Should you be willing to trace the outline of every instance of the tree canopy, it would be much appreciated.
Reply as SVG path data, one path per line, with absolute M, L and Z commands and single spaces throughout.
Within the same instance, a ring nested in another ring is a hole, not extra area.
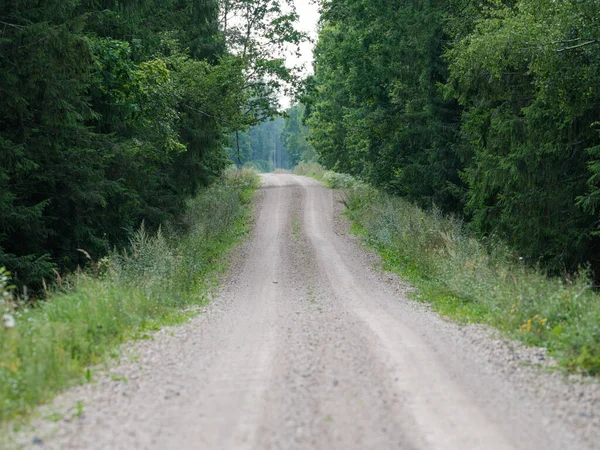
M 9 268 L 18 283 L 39 287 L 43 278 L 55 278 L 54 270 L 73 269 L 90 258 L 97 259 L 114 246 L 126 245 L 131 232 L 144 222 L 148 228 L 157 228 L 166 220 L 183 212 L 187 199 L 215 179 L 231 161 L 226 153 L 225 138 L 233 131 L 248 128 L 275 114 L 277 106 L 273 88 L 295 79 L 293 71 L 283 66 L 280 56 L 270 47 L 299 42 L 304 37 L 295 30 L 296 13 L 271 0 L 129 0 L 125 1 L 105 0 L 18 0 L 0 4 L 0 134 L 0 265 Z M 224 9 L 251 14 L 242 43 L 247 49 L 240 53 L 232 26 L 222 24 Z
M 576 0 L 555 1 L 549 0 L 422 0 L 328 0 L 322 2 L 322 19 L 315 59 L 315 74 L 307 85 L 307 101 L 312 142 L 325 166 L 359 177 L 423 205 L 462 215 L 478 233 L 501 235 L 531 263 L 540 263 L 554 271 L 573 270 L 589 263 L 597 270 L 600 262 L 597 213 L 600 196 L 600 139 L 598 126 L 600 114 L 600 2 Z

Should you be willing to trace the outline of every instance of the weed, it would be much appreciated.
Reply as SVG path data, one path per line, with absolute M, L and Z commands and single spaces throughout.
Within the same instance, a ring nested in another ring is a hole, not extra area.
M 64 417 L 63 414 L 56 412 L 54 413 L 52 413 L 45 417 L 46 420 L 52 422 L 58 422 L 62 421 Z
M 112 381 L 126 383 L 128 382 L 128 379 L 124 375 L 115 373 L 111 373 L 110 372 L 109 377 Z
M 84 402 L 78 400 L 75 406 L 75 411 L 73 415 L 74 418 L 80 418 L 83 416 L 84 410 Z

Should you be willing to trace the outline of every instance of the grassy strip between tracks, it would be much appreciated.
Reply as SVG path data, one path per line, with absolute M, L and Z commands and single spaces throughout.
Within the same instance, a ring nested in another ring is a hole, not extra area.
M 190 317 L 195 306 L 206 304 L 226 263 L 224 256 L 230 248 L 247 234 L 250 222 L 252 193 L 259 185 L 258 175 L 250 171 L 229 171 L 218 184 L 204 190 L 190 203 L 186 215 L 157 233 L 150 233 L 142 228 L 132 237 L 130 251 L 115 252 L 92 266 L 88 273 L 70 276 L 52 291 L 47 300 L 30 309 L 22 307 L 12 310 L 5 296 L 3 309 L 4 326 L 0 323 L 0 423 L 26 414 L 33 406 L 50 401 L 57 392 L 92 377 L 90 367 L 101 362 L 123 341 L 139 338 L 166 325 L 179 323 Z M 6 287 L 6 278 L 0 287 Z
M 586 273 L 562 278 L 550 278 L 540 270 L 525 265 L 516 253 L 497 240 L 489 239 L 485 242 L 474 238 L 460 219 L 444 216 L 438 211 L 425 211 L 400 198 L 387 195 L 348 176 L 325 171 L 317 165 L 301 165 L 295 173 L 312 176 L 334 188 L 347 190 L 347 215 L 352 221 L 354 231 L 382 256 L 386 269 L 396 272 L 416 288 L 412 295 L 415 300 L 430 302 L 436 311 L 461 322 L 486 323 L 502 330 L 508 335 L 530 345 L 546 347 L 567 371 L 600 375 L 600 295 L 591 289 L 592 284 Z

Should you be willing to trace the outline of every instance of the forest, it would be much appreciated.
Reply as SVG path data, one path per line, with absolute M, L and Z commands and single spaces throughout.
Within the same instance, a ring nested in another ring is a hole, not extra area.
M 229 253 L 251 236 L 256 222 L 255 193 L 261 182 L 257 172 L 288 170 L 318 179 L 339 193 L 356 240 L 380 253 L 384 269 L 395 271 L 411 289 L 402 288 L 402 296 L 427 303 L 434 311 L 461 322 L 487 324 L 526 344 L 546 348 L 566 371 L 600 375 L 600 219 L 600 0 L 173 0 L 12 0 L 0 2 L 0 382 L 0 423 L 25 415 L 77 381 L 93 381 L 93 370 L 124 341 L 149 338 L 164 326 L 182 324 L 211 303 L 227 269 Z M 312 270 L 335 267 L 336 258 L 310 260 L 327 241 L 308 236 L 306 214 L 324 214 L 322 208 L 305 208 L 310 197 L 295 190 L 276 199 L 299 198 L 278 212 L 294 212 L 276 241 L 315 246 L 298 256 Z M 321 13 L 311 75 L 287 64 L 286 52 L 298 53 L 311 36 L 300 28 L 297 7 L 318 4 Z M 284 292 L 285 283 L 261 272 L 257 270 L 255 306 L 264 307 L 262 292 Z M 336 306 L 346 301 L 332 275 Z M 317 186 L 325 201 L 334 202 L 334 194 Z M 276 348 L 255 335 L 249 343 Z M 256 330 L 254 322 L 234 329 Z
M 297 73 L 285 66 L 281 51 L 287 46 L 294 47 L 306 37 L 294 27 L 297 17 L 292 0 L 124 0 L 18 0 L 0 3 L 0 209 L 0 267 L 7 267 L 15 284 L 35 288 L 91 260 L 97 260 L 114 248 L 123 248 L 142 223 L 150 231 L 185 212 L 186 202 L 202 187 L 211 184 L 233 162 L 226 151 L 232 144 L 232 136 L 277 115 L 279 91 L 297 86 Z
M 298 17 L 292 0 L 91 0 L 53 1 L 19 0 L 0 4 L 0 267 L 7 267 L 16 283 L 37 288 L 45 281 L 124 246 L 141 224 L 153 231 L 185 211 L 187 200 L 218 178 L 228 165 L 251 166 L 261 171 L 292 168 L 301 161 L 318 161 L 330 170 L 349 174 L 421 206 L 462 218 L 477 236 L 497 236 L 517 251 L 525 261 L 556 274 L 589 268 L 597 273 L 600 268 L 600 133 L 600 2 L 585 0 L 325 0 L 320 2 L 321 18 L 313 74 L 301 83 L 297 72 L 286 67 L 278 51 L 307 39 L 295 26 Z M 283 90 L 300 101 L 282 115 L 277 100 Z
M 424 207 L 461 217 L 478 236 L 495 236 L 507 242 L 527 262 L 555 274 L 587 268 L 600 269 L 600 224 L 598 214 L 600 195 L 600 2 L 587 0 L 323 0 L 321 24 L 315 55 L 315 74 L 307 80 L 304 98 L 311 132 L 310 139 L 326 168 L 349 174 Z

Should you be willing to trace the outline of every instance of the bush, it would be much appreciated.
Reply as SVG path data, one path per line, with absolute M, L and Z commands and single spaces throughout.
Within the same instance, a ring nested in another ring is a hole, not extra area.
M 355 183 L 357 183 L 356 179 L 350 175 L 346 174 L 342 174 L 330 171 L 326 171 L 323 176 L 323 180 L 330 188 L 335 189 L 348 189 L 354 186 Z
M 320 181 L 323 181 L 325 172 L 326 172 L 324 168 L 319 164 L 314 162 L 300 162 L 294 169 L 294 173 L 297 175 L 306 176 L 314 178 Z

